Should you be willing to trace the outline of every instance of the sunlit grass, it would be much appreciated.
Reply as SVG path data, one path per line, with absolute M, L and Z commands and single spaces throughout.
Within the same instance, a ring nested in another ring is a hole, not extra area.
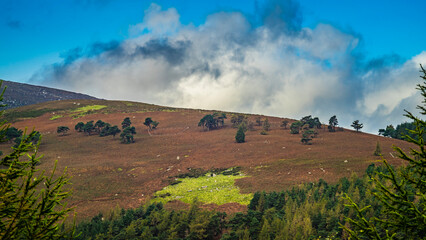
M 88 105 L 83 107 L 82 107 L 72 110 L 72 112 L 83 112 L 99 110 L 108 107 L 104 105 Z
M 165 203 L 174 200 L 179 200 L 186 203 L 191 203 L 195 197 L 201 202 L 206 203 L 212 203 L 220 205 L 227 203 L 239 203 L 243 205 L 248 205 L 253 196 L 252 194 L 241 194 L 239 188 L 235 184 L 235 180 L 246 177 L 246 176 L 239 175 L 235 176 L 231 175 L 226 176 L 221 174 L 211 177 L 208 175 L 196 178 L 179 178 L 178 180 L 183 182 L 174 185 L 166 186 L 163 190 L 156 192 L 154 201 Z
M 100 110 L 107 107 L 108 106 L 102 105 L 90 105 L 82 107 L 72 110 L 71 112 L 75 113 L 71 115 L 74 119 L 77 118 L 79 118 L 92 113 L 95 111 Z
M 55 115 L 51 117 L 50 120 L 55 120 L 63 117 L 63 115 Z

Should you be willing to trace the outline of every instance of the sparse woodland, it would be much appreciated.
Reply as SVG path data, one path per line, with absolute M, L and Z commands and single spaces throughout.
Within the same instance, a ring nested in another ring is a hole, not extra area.
M 203 209 L 201 202 L 196 199 L 187 207 L 173 210 L 154 200 L 146 202 L 144 206 L 133 209 L 114 208 L 107 214 L 100 214 L 76 225 L 74 238 L 79 239 L 213 239 L 235 240 L 246 239 L 407 239 L 426 239 L 426 151 L 424 147 L 424 132 L 426 122 L 407 111 L 406 115 L 412 123 L 403 123 L 398 131 L 391 125 L 379 131 L 383 136 L 403 138 L 418 148 L 406 153 L 399 147 L 394 149 L 406 164 L 398 168 L 392 166 L 383 158 L 381 164 L 370 164 L 363 175 L 353 174 L 349 177 L 344 177 L 332 184 L 323 180 L 292 186 L 285 190 L 268 192 L 255 192 L 247 207 L 247 211 L 228 214 L 219 211 Z M 65 207 L 56 211 L 55 205 L 66 198 L 70 193 L 57 188 L 49 190 L 52 178 L 42 177 L 48 192 L 54 194 L 53 198 L 32 199 L 30 195 L 22 195 L 25 202 L 31 203 L 26 211 L 38 202 L 50 204 L 45 214 L 34 218 L 31 211 L 21 218 L 19 205 L 10 198 L 9 191 L 22 191 L 7 169 L 13 167 L 23 179 L 31 184 L 42 183 L 37 180 L 31 181 L 38 160 L 34 153 L 27 164 L 19 164 L 19 154 L 33 150 L 37 150 L 40 133 L 36 132 L 27 135 L 17 128 L 4 127 L 0 130 L 0 134 L 6 142 L 16 141 L 18 155 L 8 155 L 2 159 L 0 171 L 1 189 L 0 215 L 2 220 L 0 227 L 0 239 L 14 239 L 6 235 L 13 230 L 18 237 L 55 238 L 69 236 L 67 232 L 61 229 L 63 219 L 70 210 Z M 300 143 L 303 148 L 315 143 L 315 138 L 328 128 L 329 136 L 339 135 L 338 120 L 335 114 L 330 119 L 327 128 L 320 122 L 319 118 L 309 115 L 293 122 L 282 120 L 280 134 L 288 134 L 294 137 L 301 135 Z M 84 136 L 98 135 L 102 137 L 120 134 L 121 143 L 133 143 L 136 130 L 128 116 L 121 122 L 121 129 L 101 120 L 76 123 L 74 129 Z M 234 142 L 241 143 L 248 142 L 246 134 L 250 130 L 260 130 L 262 135 L 269 135 L 274 126 L 267 118 L 256 117 L 253 123 L 245 114 L 232 114 L 230 118 L 231 126 L 237 129 Z M 211 113 L 201 118 L 198 124 L 203 134 L 226 127 L 225 121 L 227 117 L 225 113 Z M 190 168 L 189 173 L 182 173 L 170 178 L 169 186 L 183 184 L 183 178 L 211 178 L 214 182 L 214 175 L 219 173 Z M 426 70 L 421 66 L 423 84 L 419 84 L 418 89 L 426 100 Z M 156 129 L 159 123 L 148 116 L 143 123 L 150 131 Z M 52 185 L 61 187 L 67 183 L 67 177 L 63 175 Z M 381 147 L 378 140 L 373 154 L 372 150 L 370 155 L 382 156 Z M 57 134 L 65 135 L 70 129 L 66 126 L 58 126 Z M 357 131 L 363 128 L 363 124 L 356 120 L 351 125 Z M 234 168 L 232 174 L 239 175 L 245 168 Z M 426 115 L 426 106 L 418 105 L 422 115 Z M 29 166 L 33 167 L 29 172 L 24 168 Z M 169 194 L 155 198 L 171 197 Z M 21 232 L 17 231 L 18 227 L 26 230 Z M 47 230 L 40 233 L 40 227 Z M 198 186 L 200 190 L 208 186 Z M 407 130 L 401 130 L 405 125 Z M 20 225 L 13 222 L 18 220 Z

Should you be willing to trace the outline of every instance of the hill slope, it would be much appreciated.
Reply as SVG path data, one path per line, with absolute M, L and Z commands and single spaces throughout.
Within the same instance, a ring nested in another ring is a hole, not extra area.
M 97 98 L 88 95 L 57 89 L 40 86 L 9 81 L 3 81 L 3 86 L 7 86 L 7 90 L 4 95 L 4 99 L 3 103 L 7 104 L 6 109 L 29 105 L 43 102 L 59 100 L 80 99 L 95 99 Z
M 355 173 L 362 174 L 368 165 L 381 159 L 372 155 L 379 140 L 384 156 L 393 164 L 400 164 L 392 149 L 392 145 L 400 146 L 404 149 L 408 149 L 410 145 L 404 141 L 356 132 L 349 130 L 331 133 L 323 129 L 319 130 L 319 136 L 312 141 L 312 145 L 304 145 L 300 143 L 301 136 L 290 134 L 289 130 L 280 128 L 281 118 L 268 117 L 272 127 L 267 135 L 260 135 L 261 127 L 246 133 L 246 143 L 239 144 L 235 143 L 236 129 L 231 127 L 229 119 L 232 113 L 227 113 L 228 117 L 223 128 L 218 130 L 204 131 L 196 125 L 204 115 L 212 112 L 199 110 L 170 108 L 140 103 L 99 100 L 87 100 L 71 101 L 67 100 L 43 103 L 11 110 L 6 113 L 15 120 L 25 112 L 38 110 L 44 114 L 37 117 L 21 119 L 13 124 L 16 128 L 35 127 L 43 136 L 40 153 L 44 154 L 40 167 L 44 169 L 51 169 L 57 158 L 59 170 L 67 167 L 72 179 L 73 194 L 70 203 L 78 209 L 80 219 L 117 206 L 126 207 L 135 207 L 169 184 L 175 176 L 195 168 L 209 169 L 214 168 L 227 168 L 239 166 L 248 177 L 237 179 L 236 184 L 243 193 L 288 189 L 292 186 L 306 182 L 317 181 L 321 178 L 329 182 L 336 182 L 340 178 Z M 135 144 L 121 144 L 118 137 L 101 137 L 94 135 L 90 136 L 74 131 L 74 126 L 79 122 L 95 121 L 100 120 L 119 126 L 125 117 L 129 117 L 136 128 Z M 146 116 L 160 122 L 157 130 L 149 132 L 143 124 Z M 245 206 L 234 204 L 227 204 L 219 208 L 223 210 L 244 210 Z M 59 136 L 56 132 L 57 127 L 63 125 L 71 129 L 67 135 Z M 106 106 L 92 111 L 80 107 L 95 105 Z M 3 144 L 0 149 L 7 152 L 8 144 Z M 253 121 L 256 116 L 247 115 Z

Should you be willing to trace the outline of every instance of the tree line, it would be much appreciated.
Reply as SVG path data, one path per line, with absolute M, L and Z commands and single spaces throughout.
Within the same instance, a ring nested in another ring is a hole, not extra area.
M 348 178 L 342 178 L 337 184 L 329 184 L 322 179 L 315 183 L 310 183 L 281 192 L 256 192 L 249 204 L 247 213 L 238 213 L 231 215 L 220 212 L 203 210 L 196 201 L 192 203 L 189 210 L 166 210 L 162 204 L 154 203 L 135 209 L 115 209 L 105 216 L 100 214 L 91 220 L 77 224 L 76 233 L 80 235 L 78 239 L 217 239 L 237 240 L 242 239 L 293 239 L 340 238 L 345 236 L 341 225 L 345 225 L 345 217 L 355 217 L 357 212 L 345 205 L 341 197 L 345 193 L 349 194 L 362 206 L 371 205 L 375 206 L 369 212 L 370 216 L 379 216 L 381 207 L 368 190 L 369 178 L 376 176 L 376 171 L 387 171 L 383 168 L 372 164 L 367 168 L 365 177 L 359 178 L 355 175 Z

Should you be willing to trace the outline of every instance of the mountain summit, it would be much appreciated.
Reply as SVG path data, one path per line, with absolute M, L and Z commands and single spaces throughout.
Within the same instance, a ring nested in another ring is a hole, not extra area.
M 52 88 L 21 83 L 3 80 L 3 86 L 7 86 L 7 90 L 4 95 L 4 99 L 3 103 L 7 105 L 6 109 L 19 107 L 34 104 L 51 101 L 61 100 L 82 99 L 98 99 L 88 95 Z

